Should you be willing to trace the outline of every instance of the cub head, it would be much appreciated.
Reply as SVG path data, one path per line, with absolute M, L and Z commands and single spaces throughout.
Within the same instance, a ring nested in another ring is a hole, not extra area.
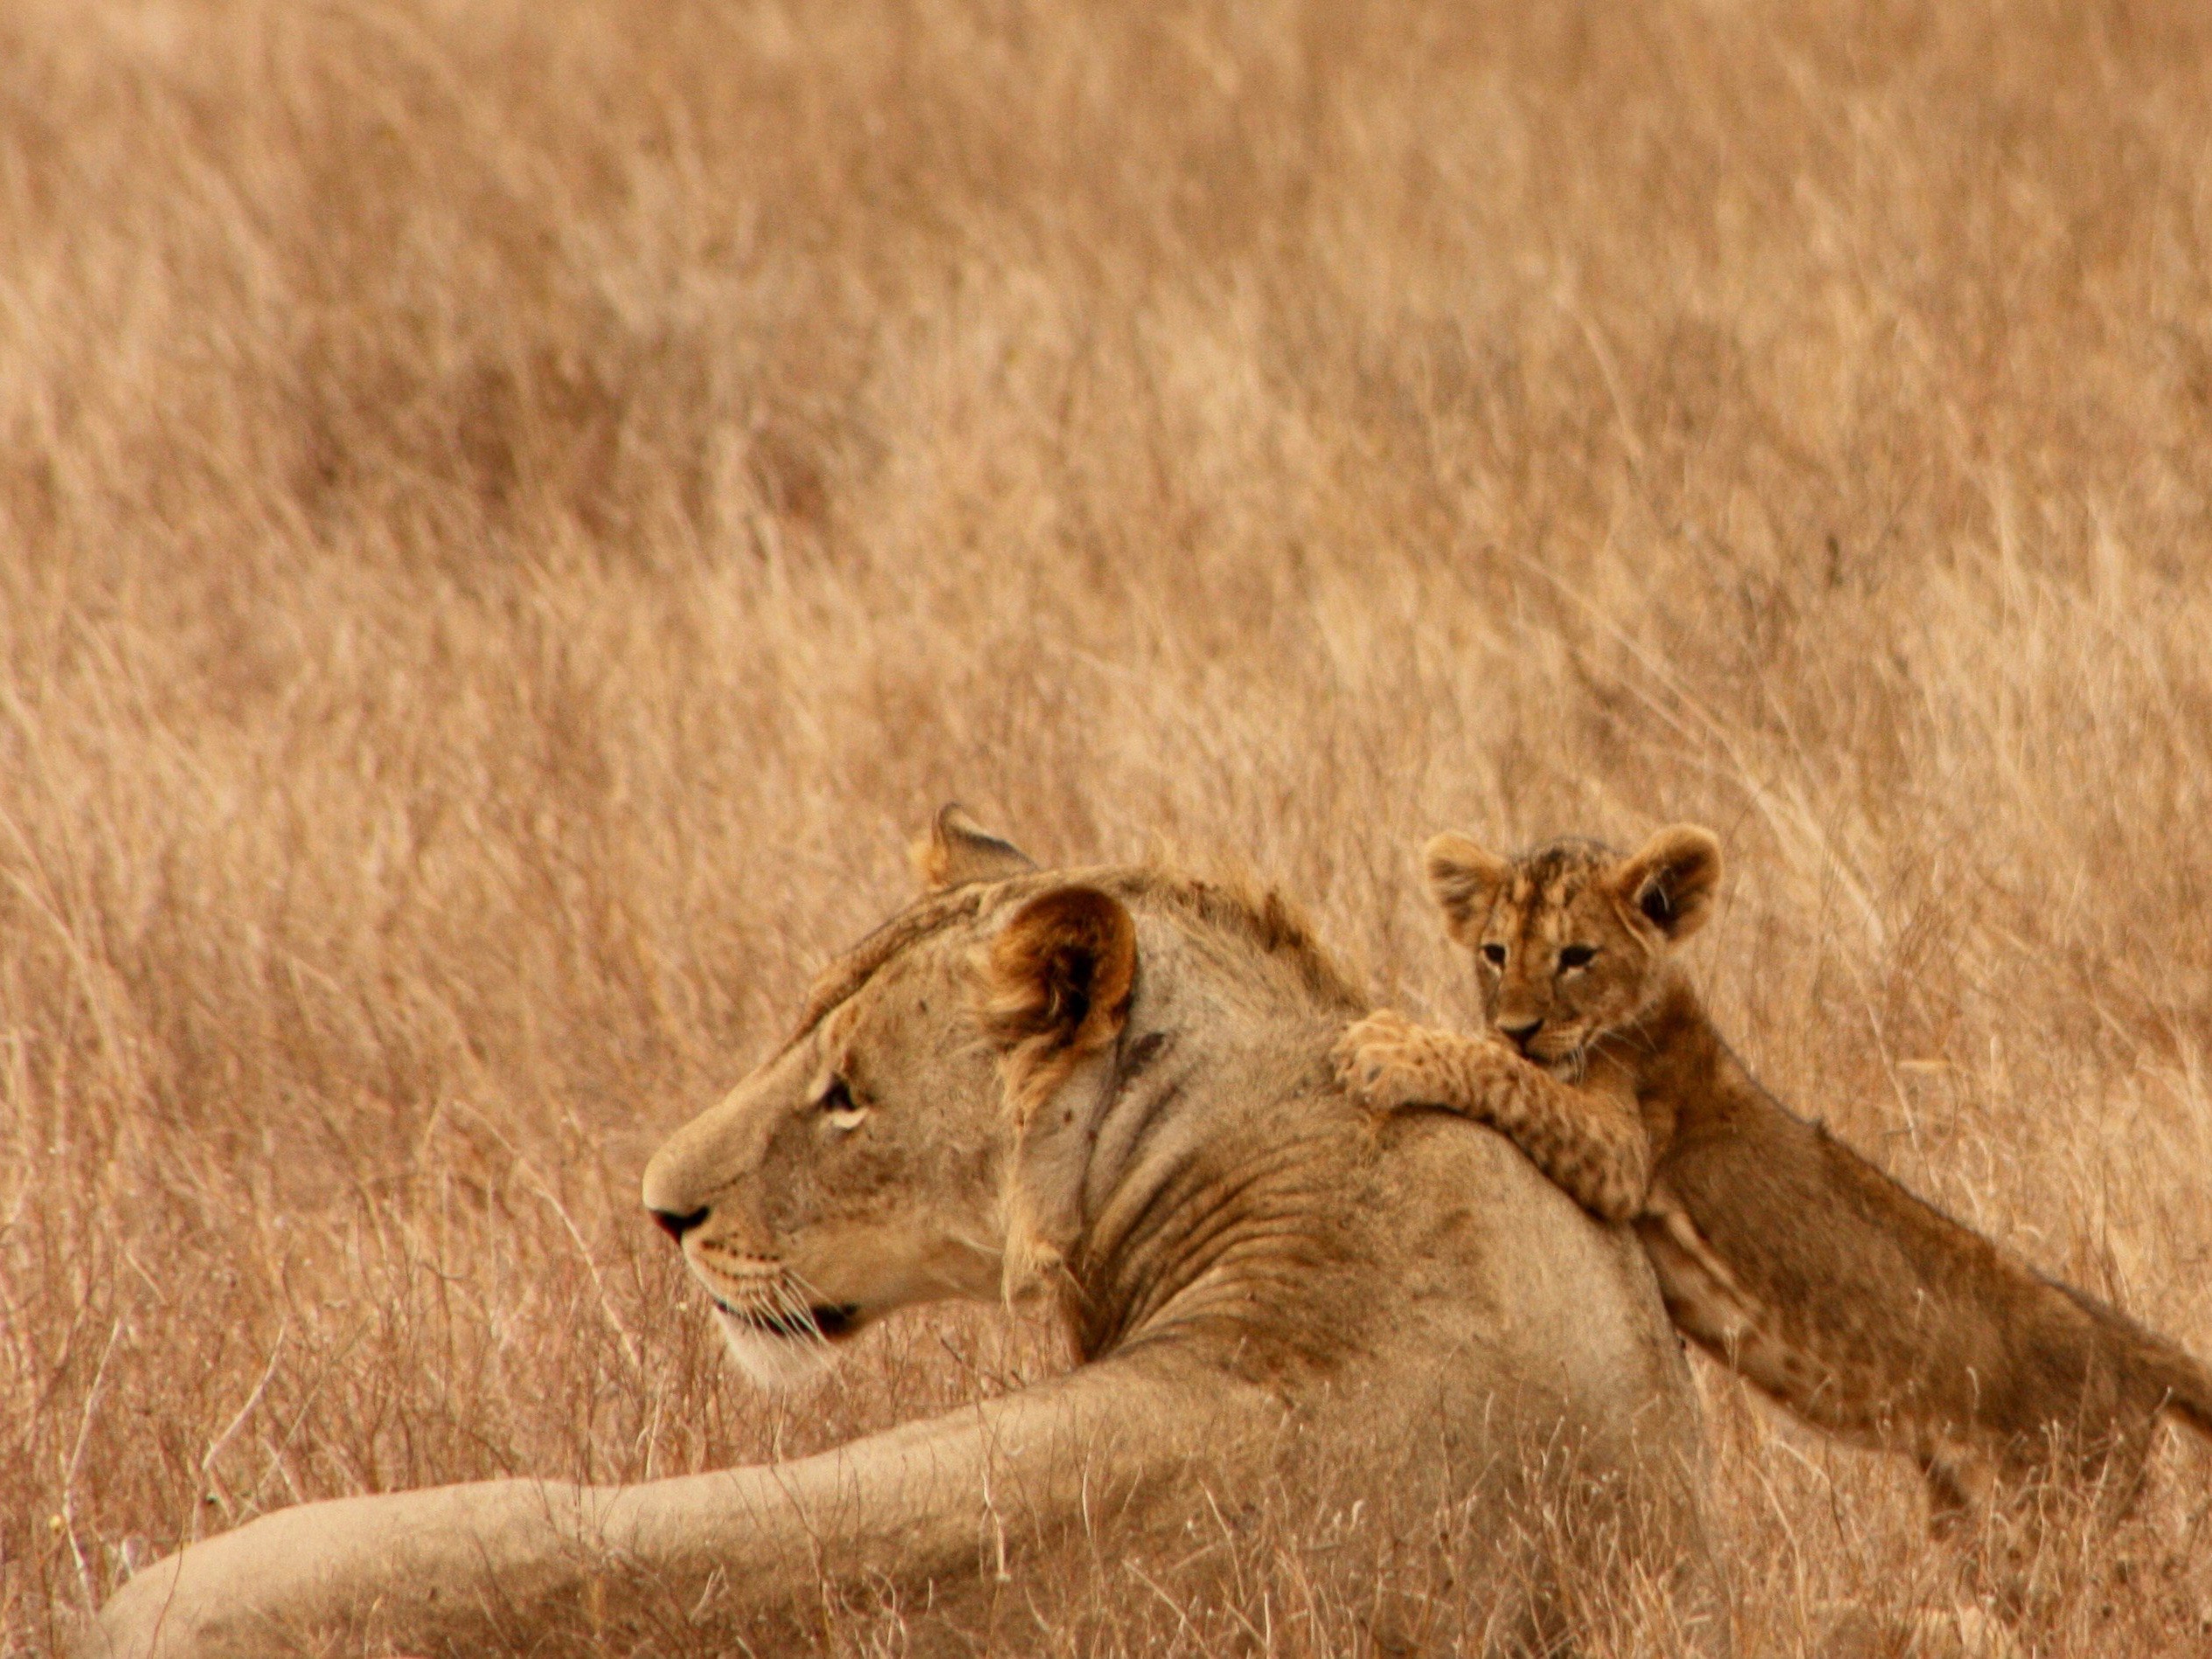
M 1429 842 L 1425 856 L 1427 879 L 1453 938 L 1474 952 L 1486 1017 L 1496 1034 L 1541 1066 L 1571 1066 L 1596 1037 L 1633 1023 L 1658 992 L 1667 956 L 1709 918 L 1721 870 L 1720 844 L 1709 830 L 1684 824 L 1662 830 L 1627 857 L 1593 842 L 1562 839 L 1508 859 L 1489 853 L 1464 836 L 1443 834 Z
M 648 1163 L 642 1200 L 708 1293 L 727 1344 L 743 1371 L 764 1386 L 796 1379 L 822 1366 L 834 1347 L 893 1308 L 949 1296 L 993 1299 L 1026 1288 L 1060 1242 L 1039 1238 L 1061 1208 L 1031 1177 L 1052 1170 L 1038 1113 L 1058 1123 L 1096 1055 L 1119 1038 L 1134 975 L 1134 929 L 1119 902 L 1098 889 L 1042 873 L 1019 851 L 948 808 L 915 856 L 926 891 L 819 977 L 794 1036 L 725 1098 L 678 1131 Z

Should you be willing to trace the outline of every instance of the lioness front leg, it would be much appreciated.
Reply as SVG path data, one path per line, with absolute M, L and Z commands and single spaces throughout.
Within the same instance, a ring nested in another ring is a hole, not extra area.
M 187 1547 L 133 1577 L 77 1640 L 73 1659 L 270 1659 L 307 1652 L 478 1653 L 565 1644 L 588 1630 L 598 1650 L 636 1652 L 639 1636 L 681 1625 L 720 1651 L 811 1650 L 823 1597 L 848 1586 L 892 1587 L 933 1614 L 939 1640 L 985 1612 L 991 1592 L 976 1564 L 1044 1556 L 1100 1514 L 1112 1516 L 1123 1540 L 1148 1540 L 1209 1483 L 1251 1482 L 1281 1430 L 1281 1405 L 1255 1387 L 1231 1385 L 1164 1345 L 1141 1363 L 1106 1359 L 1036 1387 L 794 1461 L 604 1489 L 513 1479 L 303 1503 Z
M 1350 1093 L 1374 1110 L 1392 1111 L 1419 1104 L 1444 1107 L 1489 1125 L 1505 1135 L 1556 1184 L 1602 1220 L 1624 1222 L 1640 1211 L 1650 1181 L 1650 1142 L 1633 1103 L 1607 1090 L 1572 1088 L 1496 1044 L 1421 1025 L 1386 1009 L 1349 1025 L 1335 1051 L 1339 1079 Z

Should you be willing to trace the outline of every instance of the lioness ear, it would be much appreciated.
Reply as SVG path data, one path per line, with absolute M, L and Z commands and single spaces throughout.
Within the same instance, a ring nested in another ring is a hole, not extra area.
M 1674 943 L 1686 939 L 1709 919 L 1722 869 L 1722 853 L 1717 837 L 1702 827 L 1683 824 L 1662 830 L 1616 869 L 1610 879 L 1619 900 Z
M 1062 1269 L 1079 1238 L 1082 1185 L 1096 1115 L 1111 1098 L 1115 1044 L 1128 1019 L 1136 972 L 1136 929 L 1126 907 L 1094 886 L 1070 885 L 1048 892 L 1026 903 L 998 935 L 984 960 L 981 1014 L 985 1032 L 999 1048 L 1001 1073 L 1016 1135 L 1005 1197 L 1004 1293 L 1010 1302 L 1045 1290 L 1071 1291 Z
M 1424 861 L 1431 893 L 1445 914 L 1447 933 L 1456 941 L 1472 948 L 1480 941 L 1472 937 L 1494 906 L 1510 874 L 1510 864 L 1461 834 L 1446 833 L 1434 836 L 1425 848 Z
M 913 844 L 910 856 L 926 892 L 933 893 L 972 882 L 1004 878 L 1036 869 L 1035 862 L 1009 842 L 984 830 L 956 802 L 940 808 L 928 835 Z
M 982 1014 L 987 1032 L 1006 1052 L 1024 1050 L 1034 1061 L 1056 1052 L 1085 1055 L 1114 1041 L 1126 1020 L 1135 977 L 1135 927 L 1127 910 L 1110 895 L 1092 886 L 1071 885 L 1054 889 L 1026 903 L 1000 933 L 988 952 Z

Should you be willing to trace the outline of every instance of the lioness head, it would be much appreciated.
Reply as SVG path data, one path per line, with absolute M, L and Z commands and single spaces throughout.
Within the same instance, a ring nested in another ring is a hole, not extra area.
M 1595 1038 L 1633 1022 L 1659 988 L 1664 959 L 1708 919 L 1721 870 L 1719 842 L 1705 829 L 1683 824 L 1661 831 L 1627 858 L 1595 842 L 1562 839 L 1508 859 L 1489 853 L 1463 835 L 1439 834 L 1425 848 L 1426 877 L 1453 938 L 1474 952 L 1487 1018 L 1496 1033 L 1541 1066 L 1571 1065 Z
M 1018 850 L 948 808 L 916 853 L 926 893 L 818 978 L 798 1030 L 780 1051 L 659 1149 L 643 1175 L 643 1201 L 708 1292 L 732 1354 L 750 1377 L 766 1385 L 803 1376 L 825 1361 L 831 1346 L 893 1308 L 951 1295 L 988 1299 L 1023 1287 L 1038 1262 L 1039 1198 L 1022 1179 L 1037 1157 L 1027 1123 L 1039 1100 L 1078 1085 L 1086 1059 L 1119 1035 L 1134 972 L 1134 932 L 1119 902 L 1094 888 L 1044 876 Z

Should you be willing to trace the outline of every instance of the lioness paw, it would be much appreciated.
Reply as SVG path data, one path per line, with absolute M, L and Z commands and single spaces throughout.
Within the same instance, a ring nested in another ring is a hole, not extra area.
M 1335 1046 L 1335 1058 L 1338 1079 L 1349 1093 L 1371 1110 L 1383 1113 L 1439 1097 L 1433 1072 L 1434 1044 L 1428 1032 L 1394 1010 L 1383 1010 L 1369 1015 L 1349 1026 Z

